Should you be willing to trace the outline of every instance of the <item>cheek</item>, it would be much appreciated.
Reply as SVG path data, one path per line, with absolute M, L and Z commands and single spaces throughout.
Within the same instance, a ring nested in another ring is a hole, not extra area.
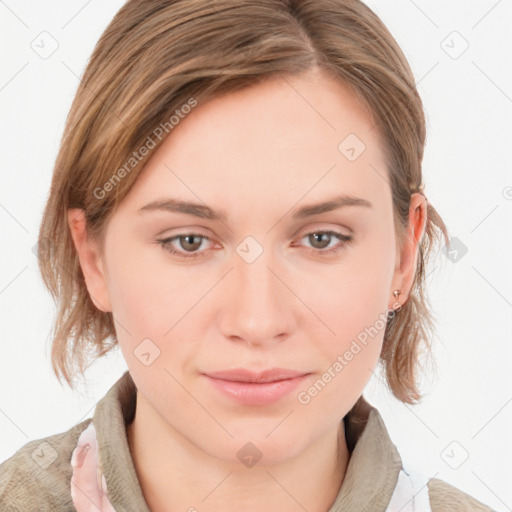
M 329 273 L 322 277 L 325 282 L 323 287 L 316 286 L 314 294 L 310 294 L 319 311 L 323 312 L 332 330 L 344 339 L 351 338 L 366 327 L 370 327 L 379 319 L 381 314 L 386 312 L 390 299 L 390 289 L 393 276 L 395 258 L 393 237 L 388 238 L 382 232 L 378 237 L 372 236 L 367 236 L 365 241 L 349 251 L 338 267 L 334 267 Z M 314 281 L 310 281 L 311 287 Z
M 110 242 L 109 257 L 108 288 L 113 310 L 117 320 L 129 331 L 133 330 L 143 333 L 157 332 L 161 334 L 163 329 L 171 327 L 176 310 L 180 308 L 184 295 L 191 292 L 194 281 L 189 281 L 189 286 L 184 288 L 179 267 L 173 270 L 171 265 L 166 260 L 164 250 L 156 244 L 133 240 L 119 229 L 117 233 L 112 235 Z
M 176 303 L 177 292 L 175 287 L 166 286 L 162 277 L 162 270 L 156 263 L 147 261 L 151 253 L 133 243 L 128 243 L 128 238 L 122 236 L 119 230 L 116 235 L 111 237 L 110 244 L 107 285 L 113 313 L 116 332 L 120 346 L 124 353 L 127 363 L 133 356 L 133 352 L 140 343 L 145 339 L 155 340 L 156 346 L 161 347 L 161 343 L 156 339 L 171 328 L 173 311 L 168 305 L 172 302 Z M 165 288 L 167 293 L 162 293 Z
M 390 299 L 390 288 L 394 266 L 394 241 L 393 236 L 387 238 L 383 232 L 379 236 L 373 237 L 356 251 L 331 275 L 331 279 L 324 288 L 324 293 L 317 293 L 311 309 L 318 311 L 324 323 L 319 323 L 316 339 L 321 340 L 319 345 L 331 373 L 336 375 L 332 388 L 343 388 L 343 394 L 352 390 L 354 398 L 358 397 L 362 389 L 371 376 L 380 356 L 387 319 L 387 309 Z
M 156 366 L 170 366 L 172 361 L 185 361 L 194 353 L 196 345 L 194 340 L 198 339 L 197 330 L 200 326 L 197 315 L 202 311 L 200 301 L 212 286 L 210 277 L 197 275 L 192 266 L 189 267 L 171 264 L 159 246 L 146 246 L 135 250 L 136 244 L 130 244 L 132 250 L 126 251 L 121 240 L 113 240 L 110 255 L 108 281 L 108 288 L 115 321 L 115 327 L 120 347 L 129 367 L 140 366 L 142 355 L 148 353 Z M 187 338 L 188 343 L 181 344 L 174 341 Z
M 373 233 L 358 256 L 352 274 L 353 278 L 351 290 L 353 309 L 358 312 L 358 316 L 364 327 L 372 325 L 381 313 L 386 312 L 390 299 L 390 290 L 395 264 L 395 240 L 392 228 L 385 228 L 392 225 L 385 223 L 381 229 L 375 229 Z
M 312 403 L 315 410 L 331 410 L 333 420 L 343 417 L 357 400 L 370 380 L 379 360 L 386 324 L 386 310 L 382 308 L 374 290 L 376 282 L 369 280 L 365 285 L 365 280 L 359 280 L 358 295 L 341 297 L 338 307 L 332 306 L 328 316 L 331 330 L 335 333 L 319 333 L 317 349 L 325 363 L 321 368 L 323 372 L 312 385 L 312 389 L 306 391 L 305 401 L 298 400 L 301 403 Z M 313 413 L 308 408 L 308 415 Z

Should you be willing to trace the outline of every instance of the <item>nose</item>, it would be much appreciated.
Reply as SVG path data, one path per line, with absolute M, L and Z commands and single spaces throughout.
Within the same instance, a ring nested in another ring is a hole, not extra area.
M 265 249 L 254 261 L 246 260 L 238 254 L 234 254 L 234 268 L 229 274 L 226 286 L 223 290 L 224 298 L 219 305 L 220 327 L 225 337 L 234 340 L 242 340 L 254 346 L 271 345 L 284 340 L 292 332 L 294 325 L 294 310 L 299 302 L 291 290 L 292 286 L 286 282 L 291 278 L 283 269 L 283 265 L 277 265 L 276 259 L 272 257 L 270 249 Z

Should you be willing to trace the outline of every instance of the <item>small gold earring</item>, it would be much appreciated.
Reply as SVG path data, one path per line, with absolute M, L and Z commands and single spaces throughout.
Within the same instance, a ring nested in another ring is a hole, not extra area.
M 398 298 L 401 293 L 402 293 L 401 290 L 395 290 L 394 289 L 393 294 L 395 297 L 396 298 Z

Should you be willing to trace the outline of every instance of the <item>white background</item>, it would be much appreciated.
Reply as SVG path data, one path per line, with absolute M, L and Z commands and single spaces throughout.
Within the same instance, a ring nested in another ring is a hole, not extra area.
M 430 269 L 428 280 L 439 332 L 434 341 L 439 376 L 424 380 L 425 399 L 417 406 L 402 405 L 384 389 L 379 370 L 364 392 L 367 399 L 380 410 L 391 436 L 405 460 L 412 460 L 430 475 L 445 480 L 499 511 L 512 510 L 512 472 L 508 465 L 512 458 L 512 340 L 512 240 L 512 0 L 485 0 L 479 1 L 374 0 L 366 2 L 381 17 L 401 46 L 412 67 L 427 114 L 428 131 L 424 167 L 426 194 L 446 222 L 451 236 L 459 238 L 469 251 L 454 263 L 439 251 Z M 52 0 L 47 2 L 0 0 L 0 136 L 1 150 L 0 223 L 2 250 L 0 254 L 0 323 L 2 354 L 0 358 L 0 462 L 6 459 L 27 442 L 61 432 L 92 415 L 95 404 L 127 368 L 119 352 L 96 363 L 86 374 L 90 387 L 73 393 L 59 385 L 50 368 L 50 330 L 55 309 L 50 296 L 43 287 L 32 248 L 36 244 L 38 229 L 66 116 L 81 75 L 95 43 L 123 1 Z M 58 49 L 46 60 L 37 55 L 30 45 L 45 30 L 58 42 Z M 454 59 L 463 47 L 464 39 L 469 45 L 466 51 Z M 451 468 L 467 456 L 458 469 Z

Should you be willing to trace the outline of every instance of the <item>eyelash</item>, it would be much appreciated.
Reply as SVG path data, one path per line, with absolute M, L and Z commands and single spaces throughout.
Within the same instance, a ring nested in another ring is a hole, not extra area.
M 211 241 L 212 239 L 205 235 L 189 232 L 191 233 L 183 233 L 164 239 L 157 240 L 158 244 L 172 255 L 184 259 L 193 259 L 204 255 L 204 252 L 186 253 L 173 249 L 170 245 L 171 242 L 177 239 L 188 236 L 200 237 L 204 240 Z M 351 236 L 344 235 L 335 231 L 329 230 L 316 230 L 304 234 L 300 239 L 313 234 L 326 234 L 335 236 L 341 240 L 342 244 L 326 250 L 309 249 L 317 254 L 329 256 L 338 252 L 345 248 L 345 246 L 351 244 L 353 240 Z

